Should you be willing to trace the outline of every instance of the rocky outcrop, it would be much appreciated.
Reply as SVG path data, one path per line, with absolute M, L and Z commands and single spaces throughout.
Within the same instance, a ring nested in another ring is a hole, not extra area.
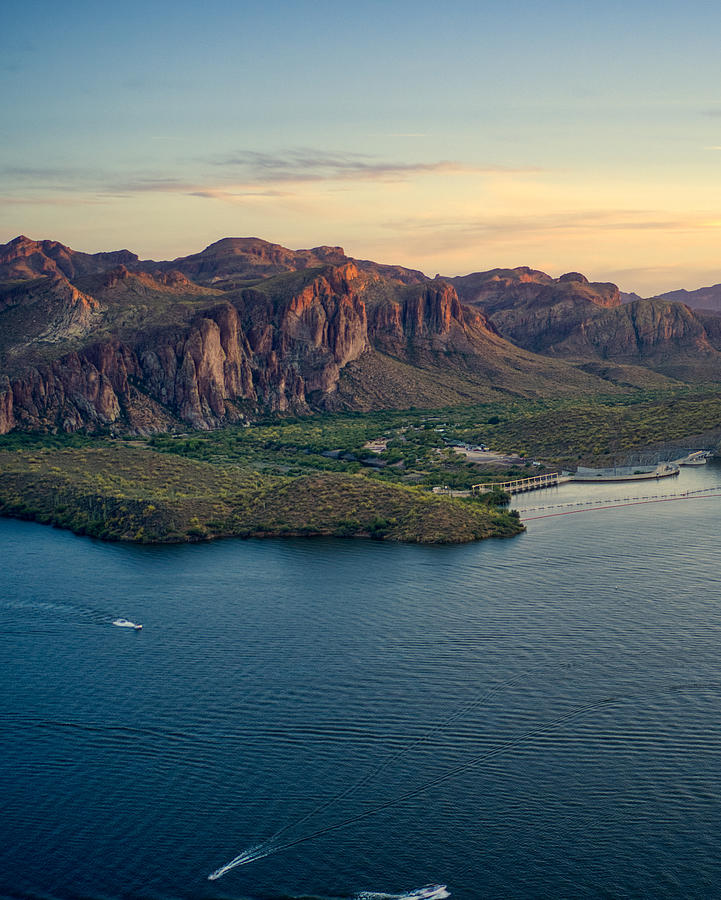
M 203 295 L 210 297 L 219 295 L 221 292 L 196 285 L 180 272 L 174 270 L 149 272 L 138 269 L 131 269 L 121 264 L 102 273 L 78 277 L 75 283 L 100 301 L 112 305 L 141 303 L 160 304 L 161 308 L 169 300 L 179 300 L 185 298 L 197 298 Z
M 704 354 L 712 350 L 705 328 L 701 322 L 686 305 L 658 300 L 639 300 L 608 311 L 591 319 L 567 340 L 566 346 L 575 352 L 592 350 L 607 358 L 624 359 L 640 361 L 657 353 L 669 354 L 673 351 Z
M 17 427 L 69 431 L 132 424 L 138 407 L 150 400 L 169 410 L 170 416 L 160 416 L 159 425 L 165 427 L 170 419 L 199 428 L 207 428 L 226 420 L 238 420 L 238 413 L 226 405 L 229 399 L 245 398 L 255 399 L 250 368 L 232 331 L 237 323 L 237 313 L 231 308 L 225 322 L 221 310 L 215 318 L 203 317 L 195 321 L 184 336 L 155 334 L 152 347 L 132 348 L 120 342 L 111 341 L 90 346 L 79 353 L 71 352 L 47 365 L 33 367 L 0 387 L 0 434 Z M 147 421 L 143 430 L 159 430 Z
M 132 265 L 138 261 L 137 255 L 125 250 L 106 253 L 88 254 L 74 251 L 59 242 L 46 240 L 35 241 L 21 235 L 5 245 L 0 245 L 0 282 L 54 275 L 61 275 L 71 280 L 79 276 L 101 272 L 119 265 Z
M 239 305 L 250 349 L 253 355 L 253 369 L 257 395 L 271 398 L 273 407 L 283 410 L 310 402 L 317 403 L 336 388 L 341 369 L 350 361 L 358 358 L 369 346 L 365 304 L 358 292 L 359 271 L 351 262 L 340 266 L 326 269 L 289 297 L 274 294 L 262 295 L 257 291 L 246 291 L 241 294 Z
M 101 320 L 100 304 L 96 298 L 79 289 L 61 274 L 56 272 L 48 276 L 33 279 L 0 291 L 0 371 L 11 372 L 16 358 L 19 365 L 36 351 L 43 355 L 55 355 L 55 346 L 62 348 L 69 343 L 86 337 Z
M 462 300 L 481 308 L 502 335 L 519 346 L 537 353 L 549 353 L 601 310 L 615 308 L 621 304 L 621 297 L 617 286 L 609 283 L 590 283 L 582 274 L 572 272 L 555 279 L 542 272 L 525 267 L 507 270 L 498 269 L 450 279 L 457 289 Z
M 168 262 L 154 264 L 159 272 L 174 270 L 183 274 L 198 284 L 229 289 L 284 273 L 353 263 L 359 271 L 367 272 L 403 284 L 418 284 L 430 280 L 421 272 L 399 266 L 383 265 L 367 260 L 356 260 L 348 257 L 341 246 L 321 246 L 306 250 L 294 251 L 258 238 L 225 238 L 210 245 L 199 253 Z
M 16 423 L 14 415 L 14 407 L 12 386 L 9 379 L 5 374 L 0 377 L 0 434 L 4 434 L 14 429 Z
M 502 335 L 517 345 L 534 352 L 580 360 L 609 360 L 619 363 L 646 366 L 671 377 L 684 379 L 716 378 L 721 372 L 721 359 L 701 319 L 686 305 L 661 299 L 624 301 L 617 287 L 609 283 L 591 283 L 580 273 L 568 273 L 556 279 L 532 269 L 521 268 L 510 270 L 496 270 L 453 279 L 461 294 L 484 310 Z
M 360 271 L 371 273 L 381 278 L 408 285 L 422 284 L 430 281 L 429 277 L 420 271 L 398 266 L 380 264 L 367 260 L 352 259 Z
M 381 302 L 372 306 L 369 315 L 369 336 L 374 346 L 398 358 L 405 358 L 411 350 L 414 355 L 424 351 L 436 353 L 447 352 L 473 352 L 474 340 L 480 332 L 487 334 L 496 332 L 486 318 L 478 311 L 462 306 L 454 287 L 440 279 L 425 284 L 412 287 L 404 291 L 397 300 Z
M 54 313 L 47 325 L 39 334 L 37 340 L 48 342 L 58 342 L 87 333 L 92 324 L 98 320 L 99 302 L 93 297 L 79 290 L 62 275 L 55 274 L 50 277 L 49 289 L 56 300 L 60 298 L 60 303 L 54 303 Z
M 684 381 L 717 380 L 721 375 L 721 354 L 704 322 L 689 308 L 682 304 L 655 299 L 635 301 L 616 309 L 607 310 L 590 319 L 566 337 L 564 341 L 553 348 L 553 352 L 558 355 L 578 357 L 596 357 L 621 363 L 645 366 L 667 375 Z
M 530 311 L 533 307 L 547 307 L 559 304 L 569 306 L 577 305 L 583 307 L 587 305 L 608 308 L 618 306 L 621 302 L 621 294 L 617 286 L 611 283 L 591 282 L 582 274 L 574 272 L 567 273 L 555 279 L 543 272 L 526 267 L 519 267 L 514 269 L 496 269 L 448 279 L 457 289 L 460 299 L 465 303 L 480 306 L 491 315 L 505 309 L 525 307 Z
M 256 291 L 243 291 L 234 302 L 222 302 L 193 317 L 184 327 L 157 329 L 130 344 L 114 340 L 93 344 L 78 352 L 68 353 L 46 365 L 36 365 L 0 385 L 0 434 L 15 427 L 61 429 L 66 431 L 115 425 L 130 420 L 141 394 L 170 411 L 175 419 L 200 429 L 240 419 L 237 400 L 278 410 L 304 409 L 335 389 L 341 368 L 368 348 L 365 306 L 352 285 L 359 273 L 351 263 L 341 267 L 328 269 L 291 295 L 274 298 Z M 116 270 L 108 283 L 126 276 Z
M 10 407 L 9 413 L 17 427 L 70 431 L 109 425 L 117 421 L 123 407 L 129 404 L 129 376 L 134 373 L 135 361 L 129 349 L 119 344 L 109 343 L 88 347 L 82 353 L 72 352 L 46 365 L 31 368 L 11 381 Z
M 311 250 L 292 251 L 277 244 L 273 244 L 257 238 L 225 238 L 210 245 L 199 253 L 176 259 L 171 262 L 158 264 L 159 270 L 172 269 L 200 284 L 230 288 L 249 281 L 256 281 L 283 273 L 303 270 L 309 268 L 343 264 L 347 260 L 342 247 L 318 247 Z
M 226 421 L 235 421 L 240 417 L 231 402 L 240 399 L 253 401 L 257 399 L 250 360 L 251 354 L 241 328 L 237 311 L 229 304 L 224 304 L 194 319 L 184 334 L 158 332 L 136 349 L 138 372 L 138 385 L 154 399 L 173 412 L 177 418 L 197 428 L 208 428 Z

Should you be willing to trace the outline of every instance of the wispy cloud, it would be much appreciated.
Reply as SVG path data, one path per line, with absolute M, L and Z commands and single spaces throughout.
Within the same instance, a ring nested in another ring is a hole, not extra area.
M 151 170 L 130 172 L 127 177 L 99 169 L 91 170 L 69 167 L 39 167 L 16 165 L 0 166 L 0 191 L 19 198 L 57 193 L 78 192 L 109 199 L 151 194 L 175 194 L 228 202 L 291 197 L 305 185 L 327 185 L 335 189 L 361 182 L 378 183 L 398 183 L 422 177 L 477 176 L 503 176 L 542 171 L 531 167 L 518 168 L 492 164 L 475 164 L 449 159 L 425 161 L 387 160 L 363 153 L 306 148 L 283 150 L 275 153 L 247 150 L 200 160 L 178 160 L 172 175 L 158 173 Z
M 244 190 L 240 189 L 207 188 L 200 190 L 190 191 L 187 193 L 191 196 L 207 199 L 227 200 L 231 201 L 256 198 L 284 198 L 294 196 L 291 192 L 272 189 L 263 190 L 253 189 Z
M 332 152 L 310 149 L 290 149 L 277 153 L 243 151 L 227 156 L 210 160 L 213 166 L 242 173 L 249 180 L 257 183 L 343 181 L 369 180 L 376 181 L 401 181 L 419 175 L 483 174 L 492 175 L 540 171 L 534 168 L 513 168 L 500 165 L 479 165 L 450 160 L 423 162 L 387 161 L 367 154 L 348 152 Z
M 45 186 L 51 184 L 59 188 L 63 185 L 73 184 L 82 179 L 87 180 L 91 173 L 68 167 L 50 166 L 5 165 L 0 167 L 0 180 L 37 186 L 41 185 Z
M 531 216 L 505 216 L 441 220 L 435 219 L 420 220 L 414 219 L 390 220 L 385 223 L 385 227 L 396 230 L 434 231 L 438 229 L 478 234 L 521 234 L 573 230 L 606 231 L 629 230 L 694 230 L 721 227 L 721 222 L 701 217 L 671 217 L 647 210 L 612 209 L 608 210 L 584 210 L 561 212 Z
M 67 194 L 60 196 L 49 195 L 39 192 L 35 195 L 26 196 L 20 195 L 0 195 L 0 206 L 25 206 L 58 207 L 98 205 L 103 202 L 100 198 L 86 195 L 78 196 Z
M 240 200 L 244 198 L 281 197 L 292 196 L 289 192 L 256 184 L 248 184 L 218 185 L 214 183 L 205 183 L 201 180 L 197 181 L 186 181 L 182 179 L 146 177 L 131 179 L 102 187 L 102 193 L 107 196 L 124 197 L 139 194 L 160 193 L 192 196 L 205 199 Z
M 178 178 L 148 176 L 144 177 L 140 176 L 122 181 L 110 182 L 96 186 L 98 190 L 104 194 L 118 196 L 126 196 L 134 194 L 155 193 L 165 193 L 184 194 L 192 192 L 200 187 L 195 183 Z
M 622 209 L 596 210 L 587 209 L 528 216 L 496 216 L 447 219 L 437 218 L 409 218 L 390 220 L 382 223 L 392 243 L 395 239 L 415 254 L 435 256 L 451 251 L 455 253 L 468 248 L 483 246 L 529 245 L 546 241 L 551 235 L 555 241 L 586 235 L 585 240 L 602 233 L 626 232 L 699 233 L 721 227 L 721 223 L 699 216 L 673 217 L 655 211 Z

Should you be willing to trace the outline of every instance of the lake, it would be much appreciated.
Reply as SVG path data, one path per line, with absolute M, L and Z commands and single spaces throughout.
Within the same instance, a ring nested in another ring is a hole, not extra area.
M 678 478 L 619 485 L 566 485 L 516 498 L 529 530 L 519 538 L 454 547 L 397 545 L 357 540 L 236 540 L 165 548 L 105 544 L 32 523 L 0 519 L 0 646 L 2 746 L 0 757 L 0 896 L 11 898 L 333 898 L 402 896 L 427 883 L 446 884 L 453 898 L 716 897 L 721 887 L 721 468 L 712 465 L 683 470 Z M 275 834 L 274 851 L 209 882 L 208 875 Z M 143 624 L 142 632 L 111 625 L 118 616 Z M 661 496 L 689 491 L 686 500 Z

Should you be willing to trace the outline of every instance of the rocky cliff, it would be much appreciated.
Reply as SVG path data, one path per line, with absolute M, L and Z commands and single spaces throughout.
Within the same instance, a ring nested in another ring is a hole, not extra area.
M 0 245 L 0 282 L 6 282 L 15 279 L 24 280 L 47 275 L 62 275 L 71 280 L 78 276 L 105 271 L 119 265 L 132 265 L 138 262 L 138 256 L 126 250 L 91 254 L 74 251 L 59 242 L 49 240 L 35 241 L 21 235 L 4 245 Z
M 451 279 L 462 300 L 483 309 L 500 333 L 520 346 L 539 352 L 545 352 L 562 341 L 599 309 L 614 308 L 621 304 L 620 292 L 614 284 L 591 283 L 580 273 L 568 273 L 555 280 L 542 272 L 524 267 L 509 270 L 495 270 Z
M 522 267 L 514 270 L 495 270 L 452 279 L 462 298 L 484 310 L 499 332 L 515 344 L 538 353 L 575 360 L 599 360 L 643 367 L 676 379 L 687 380 L 711 380 L 721 377 L 721 361 L 716 340 L 704 320 L 686 305 L 659 298 L 648 300 L 623 298 L 615 285 L 608 283 L 591 283 L 580 273 L 567 273 L 556 280 L 542 272 Z
M 667 357 L 671 347 L 676 377 L 693 376 L 699 365 L 713 372 L 721 355 L 701 322 L 686 306 L 654 300 L 623 305 L 615 285 L 591 284 L 577 272 L 555 279 L 533 269 L 496 270 L 455 279 L 430 279 L 413 270 L 349 259 L 338 246 L 294 251 L 256 239 L 223 239 L 198 254 L 165 262 L 142 261 L 131 252 L 84 254 L 53 241 L 34 241 L 22 236 L 0 247 L 0 434 L 16 428 L 53 430 L 106 429 L 147 432 L 177 427 L 211 428 L 264 410 L 275 411 L 455 403 L 492 398 L 502 391 L 525 396 L 609 389 L 609 381 L 624 382 L 625 374 L 600 373 L 605 385 L 585 363 L 602 358 L 672 370 Z
M 166 427 L 174 418 L 200 429 L 240 419 L 239 402 L 280 410 L 304 408 L 333 390 L 342 367 L 369 347 L 364 303 L 354 292 L 351 281 L 359 275 L 351 263 L 311 277 L 298 291 L 282 296 L 247 289 L 205 309 L 194 311 L 182 324 L 141 329 L 122 340 L 93 341 L 44 363 L 27 366 L 0 384 L 0 433 L 15 427 L 75 429 L 110 425 L 123 421 L 138 430 Z M 114 270 L 103 285 L 110 290 L 126 277 Z M 93 329 L 87 321 L 86 336 L 90 339 Z M 42 333 L 34 344 L 48 342 Z M 76 337 L 77 329 L 66 332 L 66 337 Z
M 60 430 L 111 428 L 142 432 L 178 427 L 210 428 L 260 410 L 294 411 L 368 405 L 406 405 L 421 396 L 438 403 L 492 396 L 497 389 L 529 394 L 564 381 L 587 389 L 593 378 L 576 372 L 558 377 L 558 363 L 545 362 L 507 343 L 480 311 L 462 306 L 454 286 L 407 269 L 351 260 L 336 246 L 296 252 L 255 239 L 226 239 L 195 255 L 165 263 L 143 262 L 130 253 L 79 254 L 56 242 L 18 239 L 0 248 L 0 365 L 0 433 L 14 428 Z M 371 393 L 364 389 L 374 379 Z

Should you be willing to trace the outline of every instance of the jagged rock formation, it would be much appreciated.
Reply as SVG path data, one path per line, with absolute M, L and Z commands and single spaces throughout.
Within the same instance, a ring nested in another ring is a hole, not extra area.
M 546 352 L 569 335 L 597 309 L 617 307 L 621 302 L 619 289 L 613 284 L 591 283 L 580 273 L 569 273 L 556 279 L 536 270 L 522 267 L 511 270 L 494 270 L 451 279 L 462 301 L 482 307 L 501 334 L 519 345 L 538 352 Z
M 19 237 L 0 248 L 0 434 L 15 429 L 73 430 L 106 428 L 144 433 L 176 427 L 212 428 L 263 410 L 289 411 L 470 402 L 509 393 L 526 396 L 609 390 L 609 382 L 633 383 L 624 367 L 598 367 L 598 359 L 661 367 L 666 353 L 672 347 L 678 378 L 691 374 L 701 362 L 715 372 L 719 341 L 687 307 L 657 300 L 622 305 L 615 285 L 591 284 L 577 272 L 556 279 L 531 269 L 495 270 L 455 279 L 431 279 L 414 270 L 349 259 L 338 246 L 294 251 L 253 238 L 221 240 L 197 254 L 167 262 L 142 261 L 130 251 L 90 254 L 76 252 L 56 242 Z
M 111 337 L 18 371 L 0 387 L 0 433 L 15 427 L 58 427 L 70 432 L 84 426 L 107 426 L 124 418 L 135 429 L 144 427 L 138 407 L 165 428 L 174 417 L 198 429 L 241 418 L 237 401 L 279 409 L 304 408 L 314 396 L 332 392 L 341 368 L 368 348 L 365 307 L 349 283 L 359 275 L 352 263 L 323 270 L 292 294 L 281 295 L 246 289 L 204 310 L 189 309 L 191 314 L 177 327 L 157 323 L 151 311 L 126 341 Z M 126 271 L 114 269 L 101 280 L 98 295 L 107 299 L 109 292 L 130 280 Z M 143 286 L 151 298 L 158 289 L 153 278 L 142 274 L 131 278 L 133 295 Z M 36 337 L 30 350 L 48 343 L 45 331 Z M 76 336 L 75 323 L 65 333 L 66 340 Z M 57 282 L 41 279 L 46 291 Z
M 452 279 L 462 299 L 482 308 L 501 334 L 517 345 L 536 352 L 578 361 L 587 359 L 586 369 L 597 371 L 592 361 L 609 361 L 629 366 L 642 366 L 670 377 L 683 380 L 710 380 L 721 378 L 721 358 L 718 341 L 708 331 L 705 321 L 686 305 L 658 298 L 649 300 L 623 298 L 615 284 L 591 283 L 580 273 L 568 273 L 555 280 L 544 273 L 523 267 L 511 270 L 495 270 Z
M 104 253 L 90 254 L 74 251 L 60 243 L 51 240 L 35 241 L 21 235 L 5 245 L 0 245 L 0 282 L 10 281 L 14 279 L 23 280 L 46 275 L 60 274 L 71 280 L 78 276 L 101 272 L 118 265 L 132 265 L 138 261 L 138 256 L 126 250 Z
M 199 254 L 169 263 L 143 263 L 132 253 L 80 254 L 54 241 L 35 242 L 21 236 L 0 249 L 0 363 L 4 374 L 0 386 L 0 433 L 16 427 L 72 430 L 120 425 L 135 430 L 166 428 L 179 421 L 201 429 L 242 418 L 242 410 L 262 407 L 279 410 L 324 406 L 335 389 L 344 366 L 371 350 L 363 291 L 382 280 L 371 263 L 365 263 L 363 272 L 336 247 L 294 252 L 256 239 L 225 239 Z M 387 266 L 393 277 L 385 280 L 396 286 L 425 276 Z
M 182 273 L 199 284 L 221 286 L 226 288 L 284 273 L 327 265 L 342 264 L 347 260 L 341 247 L 320 247 L 309 250 L 294 251 L 256 238 L 224 238 L 210 245 L 199 253 L 177 259 L 172 262 L 158 265 L 159 270 L 170 267 Z
M 28 343 L 36 341 L 46 344 L 58 344 L 68 339 L 85 335 L 99 320 L 99 303 L 94 297 L 79 289 L 57 270 L 43 277 L 11 286 L 0 294 L 0 314 L 2 321 L 0 332 L 0 354 L 22 351 L 22 347 Z
M 322 246 L 307 250 L 296 251 L 256 238 L 224 238 L 210 245 L 201 252 L 166 263 L 159 263 L 155 266 L 161 271 L 171 268 L 181 272 L 199 284 L 229 289 L 276 275 L 331 265 L 340 266 L 352 260 L 359 270 L 372 272 L 402 283 L 415 284 L 428 280 L 423 273 L 398 266 L 381 265 L 371 261 L 353 260 L 346 256 L 342 247 L 334 246 Z

